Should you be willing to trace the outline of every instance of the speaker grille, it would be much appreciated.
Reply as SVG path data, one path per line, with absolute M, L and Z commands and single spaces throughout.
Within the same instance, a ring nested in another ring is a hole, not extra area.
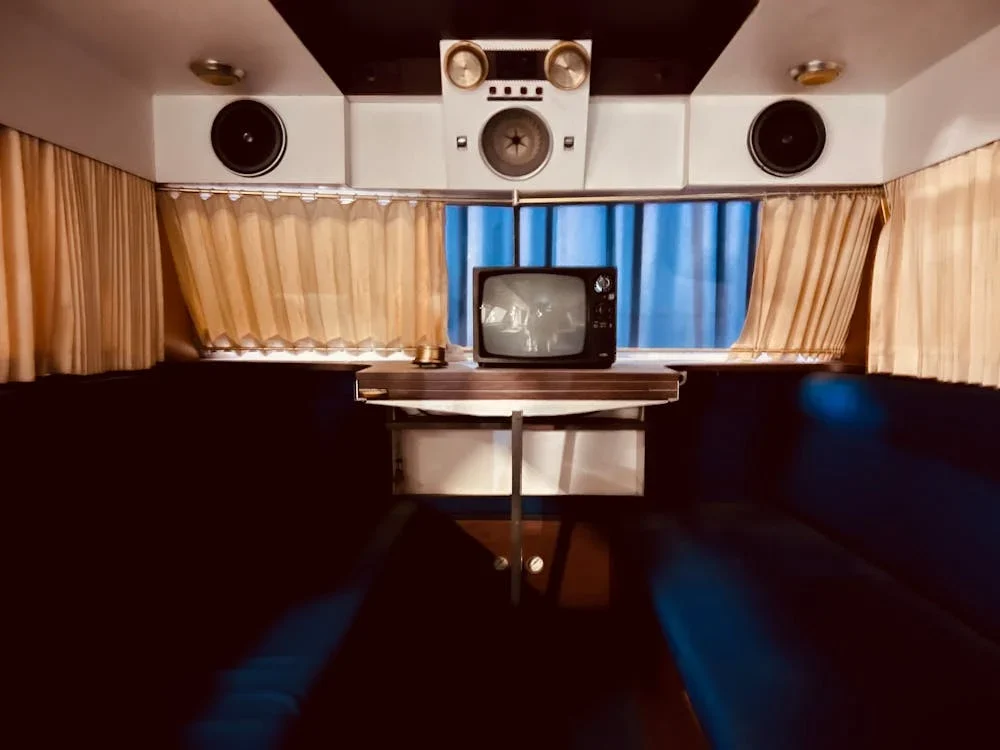
M 802 101 L 790 99 L 773 103 L 760 112 L 753 121 L 748 136 L 748 149 L 754 161 L 763 171 L 778 177 L 790 177 L 803 173 L 815 164 L 823 152 L 826 141 L 826 129 L 821 116 L 814 108 Z
M 521 108 L 509 108 L 496 113 L 489 118 L 482 131 L 480 142 L 482 155 L 488 166 L 498 175 L 507 179 L 526 179 L 542 169 L 550 158 L 552 143 L 549 128 L 543 119 L 533 111 Z
M 270 107 L 256 100 L 244 99 L 231 102 L 221 109 L 214 119 L 211 131 L 211 143 L 216 156 L 227 169 L 243 177 L 258 177 L 268 173 L 278 166 L 284 154 L 286 146 L 286 133 L 281 119 Z

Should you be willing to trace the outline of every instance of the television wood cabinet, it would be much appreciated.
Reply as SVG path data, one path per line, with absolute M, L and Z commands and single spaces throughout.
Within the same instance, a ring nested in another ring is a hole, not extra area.
M 523 497 L 524 493 L 524 431 L 542 430 L 615 431 L 640 434 L 644 427 L 644 408 L 677 401 L 685 375 L 659 364 L 618 363 L 607 369 L 481 368 L 470 362 L 451 363 L 439 369 L 424 369 L 410 363 L 393 362 L 371 366 L 357 373 L 357 397 L 369 404 L 393 407 L 392 429 L 396 492 L 406 493 L 403 465 L 403 434 L 410 431 L 482 430 L 509 431 L 511 464 L 509 485 L 511 602 L 520 601 L 524 555 Z M 633 470 L 639 474 L 640 489 L 643 466 L 644 440 L 636 442 L 637 462 Z

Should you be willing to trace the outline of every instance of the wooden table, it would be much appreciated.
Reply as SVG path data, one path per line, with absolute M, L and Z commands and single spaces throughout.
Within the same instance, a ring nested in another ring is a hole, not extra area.
M 510 416 L 517 410 L 524 416 L 553 416 L 668 403 L 677 400 L 683 375 L 662 365 L 636 364 L 617 364 L 607 369 L 589 369 L 478 368 L 474 363 L 461 362 L 437 369 L 422 369 L 408 363 L 390 363 L 375 365 L 359 372 L 357 378 L 359 398 L 373 403 L 479 416 Z
M 376 364 L 357 373 L 357 398 L 371 404 L 504 420 L 511 432 L 511 557 L 511 602 L 516 605 L 520 599 L 523 552 L 522 514 L 522 479 L 524 418 L 551 417 L 666 404 L 678 399 L 684 375 L 662 365 L 622 363 L 606 369 L 481 368 L 470 362 L 453 363 L 439 369 L 423 369 L 409 363 Z

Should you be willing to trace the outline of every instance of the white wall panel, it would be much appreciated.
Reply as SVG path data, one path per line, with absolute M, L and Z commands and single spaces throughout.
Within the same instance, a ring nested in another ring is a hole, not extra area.
M 0 3 L 0 123 L 149 179 L 154 177 L 152 94 L 103 64 L 70 39 L 18 13 L 7 4 Z
M 643 433 L 636 431 L 528 431 L 524 433 L 523 453 L 522 492 L 526 495 L 594 494 L 643 494 Z M 511 491 L 511 435 L 509 431 L 420 430 L 403 432 L 402 447 L 406 492 L 417 494 L 509 495 Z
M 687 97 L 592 97 L 590 105 L 585 186 L 587 190 L 669 190 L 682 188 L 685 184 L 687 121 Z
M 444 132 L 441 97 L 355 97 L 348 102 L 348 118 L 349 158 L 348 181 L 353 188 L 445 189 L 447 185 L 444 152 Z
M 885 126 L 885 97 L 880 95 L 818 96 L 794 97 L 809 103 L 819 111 L 825 122 L 828 137 L 824 153 L 813 167 L 801 175 L 789 178 L 774 177 L 760 170 L 753 161 L 747 149 L 747 134 L 754 118 L 765 106 L 784 97 L 755 96 L 693 96 L 690 101 L 688 137 L 688 184 L 699 186 L 747 186 L 866 184 L 881 183 L 883 178 L 883 150 Z
M 1000 25 L 926 70 L 888 96 L 885 156 L 885 177 L 892 179 L 959 154 L 1000 138 Z
M 237 96 L 162 95 L 154 97 L 156 179 L 160 182 L 199 183 L 344 184 L 346 175 L 345 100 L 340 96 L 273 96 L 253 97 L 274 109 L 283 121 L 287 135 L 287 148 L 281 163 L 271 172 L 259 178 L 241 177 L 227 170 L 215 156 L 210 139 L 211 125 L 218 111 Z

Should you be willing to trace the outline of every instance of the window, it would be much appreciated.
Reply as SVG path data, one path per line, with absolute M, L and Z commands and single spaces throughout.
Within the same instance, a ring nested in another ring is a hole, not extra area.
M 757 238 L 757 203 L 749 201 L 701 201 L 668 203 L 538 206 L 520 208 L 521 265 L 542 267 L 616 265 L 619 273 L 618 342 L 619 348 L 727 348 L 738 338 L 746 315 L 753 259 Z M 447 206 L 445 231 L 449 289 L 449 338 L 453 344 L 471 346 L 471 275 L 473 267 L 513 265 L 513 208 L 491 206 Z

